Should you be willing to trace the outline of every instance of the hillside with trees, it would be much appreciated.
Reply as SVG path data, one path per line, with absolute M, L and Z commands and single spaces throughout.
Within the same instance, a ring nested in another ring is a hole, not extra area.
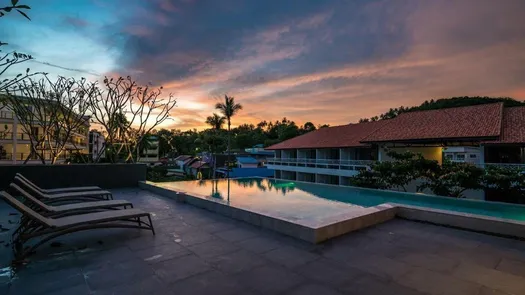
M 525 102 L 516 100 L 508 97 L 482 97 L 478 96 L 474 97 L 465 96 L 461 97 L 441 98 L 436 100 L 432 99 L 424 102 L 418 106 L 406 107 L 402 106 L 397 108 L 392 108 L 388 111 L 380 115 L 369 118 L 363 118 L 358 121 L 363 122 L 375 121 L 394 118 L 400 114 L 408 112 L 430 110 L 451 108 L 476 105 L 499 102 L 504 102 L 505 107 L 524 106 Z

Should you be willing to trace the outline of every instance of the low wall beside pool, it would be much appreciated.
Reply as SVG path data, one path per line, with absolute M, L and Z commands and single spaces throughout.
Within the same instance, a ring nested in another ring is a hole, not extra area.
M 140 181 L 146 181 L 147 164 L 86 164 L 54 165 L 46 165 L 28 164 L 26 165 L 0 165 L 0 189 L 2 190 L 8 187 L 13 180 L 16 173 L 20 173 L 42 188 L 68 187 L 75 186 L 98 186 L 104 188 L 113 188 L 136 187 Z

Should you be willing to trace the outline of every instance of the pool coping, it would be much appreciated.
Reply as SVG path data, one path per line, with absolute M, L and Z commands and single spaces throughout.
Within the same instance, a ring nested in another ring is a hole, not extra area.
M 349 212 L 332 216 L 316 223 L 311 223 L 299 220 L 293 221 L 252 211 L 245 208 L 240 208 L 200 196 L 173 190 L 148 181 L 139 181 L 139 187 L 157 194 L 229 217 L 313 243 L 319 243 L 344 234 L 391 220 L 396 217 L 412 220 L 426 222 L 501 236 L 525 239 L 525 222 L 481 215 L 416 206 L 393 203 L 386 203 L 375 206 L 358 209 L 352 208 Z

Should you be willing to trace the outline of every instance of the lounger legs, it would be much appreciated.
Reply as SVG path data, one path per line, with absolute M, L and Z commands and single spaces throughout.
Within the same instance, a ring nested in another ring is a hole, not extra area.
M 13 235 L 13 249 L 15 253 L 15 257 L 18 259 L 22 259 L 29 255 L 39 247 L 51 240 L 60 236 L 75 232 L 92 229 L 123 228 L 130 228 L 147 229 L 152 231 L 155 236 L 155 232 L 150 214 L 147 215 L 149 223 L 141 220 L 141 218 L 146 216 L 121 221 L 126 222 L 138 223 L 137 225 L 122 223 L 105 223 L 93 225 L 87 225 L 79 226 L 57 232 L 40 233 L 36 228 L 29 225 L 25 228 L 19 228 Z M 25 244 L 33 238 L 41 238 L 36 244 L 24 248 Z
M 147 216 L 149 220 L 149 224 L 151 228 L 151 230 L 153 234 L 154 235 L 155 235 L 155 231 L 153 225 L 151 217 L 151 215 L 149 215 Z

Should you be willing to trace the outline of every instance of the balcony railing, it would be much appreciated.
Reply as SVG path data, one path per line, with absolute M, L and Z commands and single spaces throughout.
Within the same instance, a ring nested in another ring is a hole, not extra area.
M 3 132 L 5 133 L 0 133 L 0 140 L 13 140 L 13 137 L 14 133 L 10 132 Z M 30 140 L 30 138 L 29 134 L 25 133 L 16 133 L 16 136 L 17 140 Z
M 325 168 L 332 169 L 355 170 L 360 170 L 368 168 L 374 161 L 368 160 L 350 160 L 328 159 L 319 159 L 297 158 L 269 158 L 267 161 L 267 165 L 297 166 L 304 167 Z
M 16 153 L 16 160 L 19 161 L 25 161 L 29 154 L 27 153 Z M 11 153 L 6 153 L 4 154 L 0 154 L 0 160 L 13 160 L 13 154 Z M 59 155 L 58 160 L 63 160 L 67 158 L 67 156 L 65 153 L 61 153 L 63 154 Z M 50 161 L 51 159 L 51 155 L 49 154 L 44 154 L 44 160 L 46 161 Z M 40 160 L 40 159 L 37 155 L 33 155 L 28 159 L 33 161 L 36 160 Z
M 525 171 L 525 164 L 519 163 L 485 163 L 483 164 L 478 164 L 479 167 L 485 168 L 489 166 L 495 166 L 509 168 L 515 168 Z
M 13 119 L 14 117 L 14 113 L 7 111 L 0 111 L 0 119 Z

